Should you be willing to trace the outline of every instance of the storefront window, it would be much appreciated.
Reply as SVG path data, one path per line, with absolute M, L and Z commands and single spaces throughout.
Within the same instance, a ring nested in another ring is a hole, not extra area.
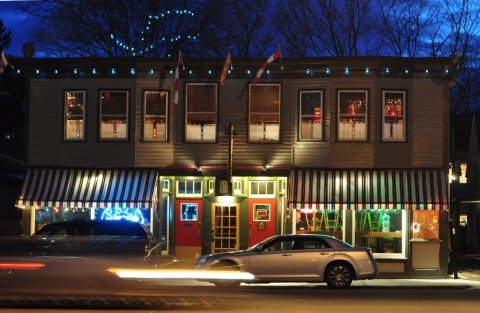
M 397 209 L 392 210 L 372 209 L 365 209 L 367 210 L 355 211 L 355 245 L 358 246 L 370 247 L 373 253 L 395 254 L 399 254 L 403 253 L 404 240 L 403 237 L 403 225 L 405 224 L 404 211 Z
M 256 86 L 250 85 L 249 102 L 249 125 L 248 140 L 251 142 L 276 142 L 280 141 L 280 85 L 258 84 Z
M 167 118 L 168 96 L 167 92 L 161 91 L 144 91 L 144 125 L 143 136 L 144 140 L 149 141 L 166 141 L 167 137 Z
M 191 83 L 186 85 L 186 121 L 185 140 L 188 142 L 214 142 L 216 139 L 217 113 L 217 84 L 196 84 Z
M 58 222 L 63 222 L 82 219 L 90 219 L 90 209 L 66 209 L 56 208 L 44 207 L 36 211 L 35 222 L 36 227 L 34 228 L 37 230 L 47 224 Z
M 343 211 L 335 210 L 327 210 L 305 209 L 296 210 L 296 216 L 295 220 L 296 224 L 296 233 L 321 233 L 330 235 L 338 238 L 342 238 L 343 222 Z
M 128 139 L 128 103 L 129 91 L 101 91 L 100 100 L 100 132 L 99 136 L 101 140 L 124 140 Z
M 413 212 L 412 229 L 412 239 L 422 239 L 424 240 L 439 239 L 439 211 L 425 210 L 417 210 Z
M 367 134 L 368 108 L 368 90 L 338 90 L 338 112 L 337 135 L 337 139 L 340 141 L 366 141 L 368 133 Z
M 86 91 L 66 91 L 64 94 L 64 109 L 65 113 L 64 130 L 64 140 L 85 140 L 85 111 L 86 95 Z
M 405 115 L 406 91 L 382 91 L 383 118 L 382 139 L 384 141 L 398 141 L 402 142 L 406 140 Z

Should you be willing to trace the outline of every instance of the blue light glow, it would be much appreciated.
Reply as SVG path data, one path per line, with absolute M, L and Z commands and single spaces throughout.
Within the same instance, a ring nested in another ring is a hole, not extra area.
M 145 224 L 146 221 L 140 209 L 138 208 L 130 209 L 132 208 L 109 208 L 104 210 L 102 214 L 100 219 L 105 220 L 119 220 L 123 219 L 138 223 Z

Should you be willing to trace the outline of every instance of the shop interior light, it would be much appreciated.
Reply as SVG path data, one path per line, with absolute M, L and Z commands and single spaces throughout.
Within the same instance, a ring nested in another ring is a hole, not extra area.
M 95 75 L 97 74 L 96 68 L 92 68 L 92 74 Z

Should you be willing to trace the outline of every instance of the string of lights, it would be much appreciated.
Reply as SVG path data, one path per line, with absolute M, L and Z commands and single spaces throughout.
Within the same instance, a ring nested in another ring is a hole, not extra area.
M 144 24 L 146 25 L 140 34 L 140 40 L 142 47 L 138 48 L 134 47 L 132 44 L 128 44 L 125 40 L 113 34 L 110 34 L 110 37 L 118 47 L 123 49 L 127 52 L 133 56 L 140 55 L 146 55 L 153 50 L 157 46 L 153 43 L 148 44 L 144 41 L 146 41 L 145 36 L 149 34 L 154 27 L 154 23 L 162 19 L 168 18 L 176 16 L 185 15 L 193 17 L 194 13 L 188 10 L 168 10 L 164 12 L 157 15 L 149 15 L 146 23 Z M 182 39 L 193 40 L 197 40 L 201 36 L 197 33 L 198 34 L 180 35 L 176 35 L 169 38 L 165 36 L 161 37 L 161 42 L 168 42 L 173 43 L 178 41 Z

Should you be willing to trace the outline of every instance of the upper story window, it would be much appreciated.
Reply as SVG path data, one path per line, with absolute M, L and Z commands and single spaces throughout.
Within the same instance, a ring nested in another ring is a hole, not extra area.
M 406 142 L 406 91 L 382 90 L 382 120 L 383 124 L 382 129 L 382 140 L 387 141 Z
M 188 180 L 181 180 L 177 181 L 177 195 L 185 196 L 194 197 L 202 196 L 202 181 Z
M 280 141 L 280 96 L 281 88 L 279 84 L 258 84 L 254 86 L 250 84 L 249 101 L 249 127 L 248 138 L 250 142 L 276 142 Z
M 300 130 L 299 132 L 300 140 L 323 140 L 323 91 L 300 91 Z
M 271 198 L 275 197 L 275 181 L 250 181 L 250 192 L 249 196 L 253 198 Z
M 108 90 L 102 90 L 100 93 L 100 108 L 99 112 L 100 116 L 100 140 L 128 140 L 128 119 L 129 93 L 128 91 Z
M 338 116 L 337 119 L 337 139 L 340 141 L 367 141 L 368 129 L 368 90 L 338 90 L 337 97 L 338 102 L 337 107 Z
M 191 83 L 186 85 L 186 128 L 185 132 L 186 136 L 185 140 L 188 142 L 216 142 L 217 106 L 217 84 L 214 83 L 208 84 Z
M 81 141 L 85 140 L 85 113 L 86 95 L 86 91 L 64 91 L 64 110 L 65 114 L 64 119 L 64 140 L 76 140 Z
M 168 93 L 164 91 L 144 91 L 144 120 L 143 139 L 147 141 L 167 141 L 167 127 L 168 97 Z

